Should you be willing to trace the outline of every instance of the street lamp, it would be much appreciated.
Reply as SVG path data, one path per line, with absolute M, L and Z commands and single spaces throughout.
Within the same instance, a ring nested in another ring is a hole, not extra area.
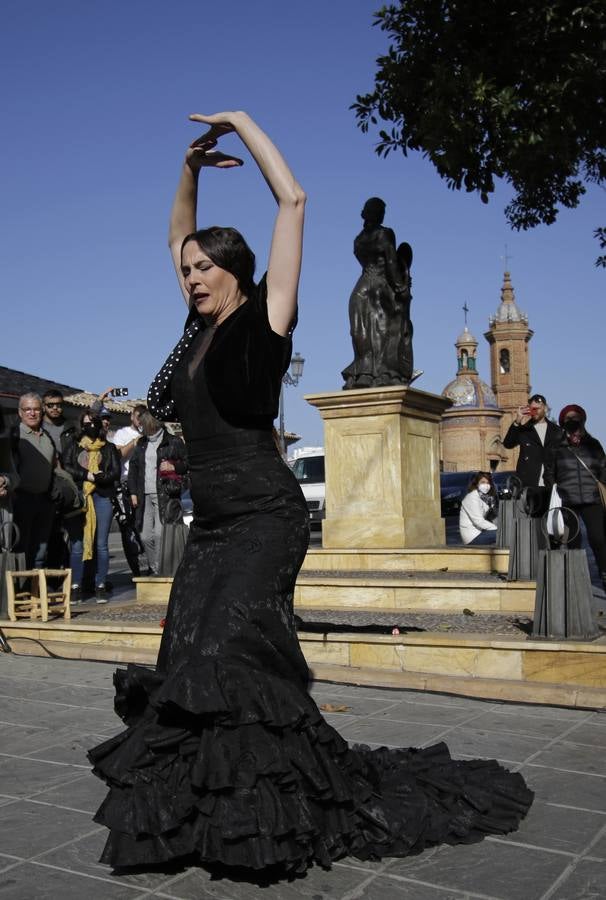
M 279 435 L 280 449 L 282 454 L 286 459 L 286 448 L 284 418 L 284 385 L 297 386 L 299 381 L 302 376 L 305 360 L 299 353 L 295 353 L 292 358 L 291 362 L 290 371 L 285 373 L 282 379 L 280 394 L 279 411 Z

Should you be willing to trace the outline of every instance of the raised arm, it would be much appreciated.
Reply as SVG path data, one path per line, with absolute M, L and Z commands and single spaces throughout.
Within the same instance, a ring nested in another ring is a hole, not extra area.
M 297 182 L 281 154 L 269 138 L 245 112 L 229 112 L 209 116 L 194 114 L 189 119 L 211 125 L 211 130 L 202 139 L 217 139 L 221 132 L 235 131 L 252 155 L 267 183 L 278 205 L 278 211 L 274 226 L 267 275 L 267 300 L 270 325 L 277 334 L 287 335 L 296 313 L 297 295 L 301 264 L 304 214 L 306 195 Z
M 179 283 L 186 302 L 189 304 L 189 295 L 185 287 L 181 269 L 181 248 L 184 238 L 196 230 L 196 219 L 198 196 L 198 182 L 201 168 L 211 167 L 218 168 L 229 168 L 243 165 L 242 160 L 213 150 L 219 136 L 234 129 L 230 127 L 226 129 L 213 128 L 205 135 L 191 144 L 187 151 L 171 212 L 168 243 Z

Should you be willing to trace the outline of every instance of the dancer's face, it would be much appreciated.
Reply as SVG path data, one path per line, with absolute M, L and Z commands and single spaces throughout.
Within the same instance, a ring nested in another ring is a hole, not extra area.
M 214 324 L 219 324 L 245 300 L 239 288 L 237 280 L 232 274 L 216 265 L 204 252 L 195 241 L 189 241 L 183 249 L 181 269 L 186 289 L 190 299 L 190 307 L 194 306 L 199 313 Z

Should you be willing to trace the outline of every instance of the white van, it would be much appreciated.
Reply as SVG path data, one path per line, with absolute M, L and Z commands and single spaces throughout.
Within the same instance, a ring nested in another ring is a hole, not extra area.
M 321 526 L 321 522 L 325 517 L 325 472 L 324 447 L 304 447 L 294 451 L 289 463 L 300 485 L 306 500 L 309 512 L 311 525 Z

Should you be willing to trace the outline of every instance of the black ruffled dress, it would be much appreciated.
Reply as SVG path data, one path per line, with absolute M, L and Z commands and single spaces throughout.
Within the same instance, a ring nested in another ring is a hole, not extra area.
M 293 612 L 293 589 L 309 538 L 306 504 L 297 483 L 276 449 L 271 431 L 282 374 L 288 365 L 292 344 L 269 329 L 263 281 L 258 292 L 212 332 L 191 315 L 184 335 L 150 388 L 149 404 L 155 415 L 181 420 L 189 454 L 194 515 L 184 559 L 175 576 L 156 671 L 133 664 L 115 673 L 116 709 L 128 728 L 89 752 L 95 773 L 111 788 L 95 819 L 111 830 L 101 861 L 118 868 L 151 865 L 187 857 L 201 863 L 292 873 L 348 855 L 363 859 L 408 855 L 438 843 L 468 843 L 516 829 L 533 799 L 521 776 L 507 772 L 495 760 L 453 761 L 444 743 L 422 750 L 351 747 L 325 722 L 307 691 L 309 672 L 298 643 Z M 251 382 L 264 396 L 255 402 L 250 399 Z M 240 379 L 240 396 L 225 394 Z

